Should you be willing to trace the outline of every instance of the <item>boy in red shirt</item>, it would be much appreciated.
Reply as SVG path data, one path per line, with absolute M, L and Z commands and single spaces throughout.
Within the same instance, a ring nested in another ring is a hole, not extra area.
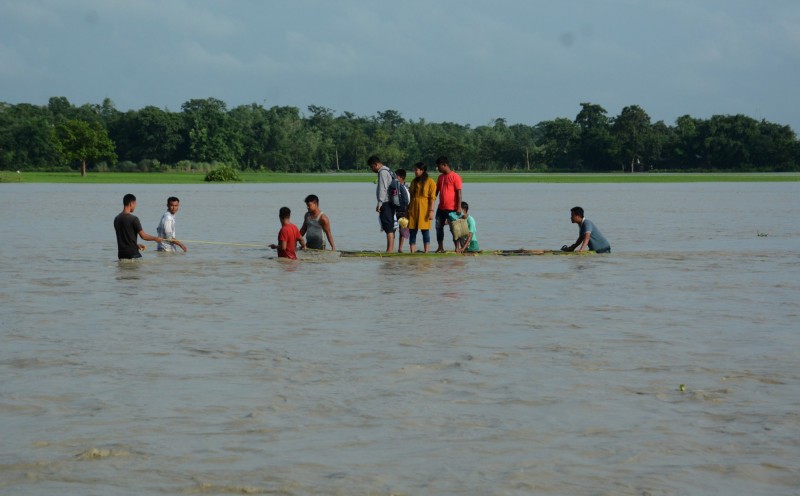
M 306 250 L 306 245 L 296 225 L 292 224 L 290 220 L 291 210 L 287 207 L 281 207 L 279 211 L 279 216 L 282 226 L 279 232 L 278 238 L 279 244 L 271 244 L 270 248 L 278 250 L 278 257 L 287 258 L 295 260 L 297 259 L 295 248 L 299 241 L 302 250 Z

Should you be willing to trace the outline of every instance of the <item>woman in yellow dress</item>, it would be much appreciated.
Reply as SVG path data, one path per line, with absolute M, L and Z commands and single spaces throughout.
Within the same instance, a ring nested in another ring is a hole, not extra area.
M 410 231 L 409 246 L 410 252 L 415 252 L 416 239 L 418 230 L 422 230 L 422 235 L 424 246 L 424 253 L 429 253 L 431 224 L 434 217 L 434 205 L 436 198 L 436 183 L 427 175 L 427 166 L 422 162 L 418 162 L 414 166 L 415 179 L 411 182 L 410 189 L 410 201 L 408 211 L 408 227 Z

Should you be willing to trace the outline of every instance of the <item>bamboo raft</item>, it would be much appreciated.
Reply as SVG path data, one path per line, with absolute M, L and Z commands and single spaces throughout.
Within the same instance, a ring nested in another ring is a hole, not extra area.
M 579 256 L 594 255 L 595 251 L 568 252 L 557 250 L 537 250 L 517 249 L 515 250 L 484 250 L 475 252 L 457 253 L 454 251 L 450 251 L 442 253 L 436 253 L 432 252 L 427 254 L 420 252 L 411 253 L 407 252 L 399 253 L 396 252 L 390 253 L 375 251 L 339 251 L 340 257 L 369 257 L 392 258 L 427 258 L 482 256 L 531 256 L 554 255 Z

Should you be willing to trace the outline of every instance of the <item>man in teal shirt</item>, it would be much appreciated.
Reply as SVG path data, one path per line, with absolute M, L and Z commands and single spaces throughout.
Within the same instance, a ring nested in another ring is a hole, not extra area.
M 584 211 L 581 207 L 577 206 L 571 209 L 571 222 L 579 225 L 579 235 L 575 243 L 569 246 L 565 245 L 561 247 L 563 251 L 581 251 L 587 248 L 598 253 L 610 253 L 611 247 L 609 242 L 592 222 L 584 217 Z
M 456 212 L 450 212 L 449 217 L 451 222 L 461 218 L 465 218 L 467 225 L 468 231 L 467 235 L 456 240 L 456 253 L 475 252 L 480 251 L 477 235 L 476 224 L 475 220 L 469 213 L 469 206 L 467 202 L 461 202 L 462 214 L 460 217 Z

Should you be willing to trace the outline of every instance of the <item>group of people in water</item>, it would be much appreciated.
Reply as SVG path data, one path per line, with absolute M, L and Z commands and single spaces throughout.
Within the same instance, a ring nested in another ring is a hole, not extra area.
M 319 209 L 319 198 L 312 194 L 305 198 L 307 209 L 302 226 L 299 230 L 296 225 L 291 222 L 291 210 L 285 206 L 280 208 L 279 215 L 281 226 L 278 236 L 278 244 L 270 244 L 269 247 L 278 251 L 278 257 L 296 259 L 296 247 L 298 242 L 303 250 L 308 249 L 325 250 L 326 246 L 324 236 L 327 240 L 331 250 L 336 251 L 335 242 L 332 234 L 330 219 Z
M 132 194 L 126 194 L 123 198 L 123 211 L 115 217 L 114 222 L 118 251 L 119 260 L 141 258 L 141 250 L 145 250 L 146 246 L 138 243 L 138 238 L 148 241 L 158 242 L 158 251 L 174 252 L 180 247 L 185 253 L 188 249 L 184 244 L 175 238 L 175 215 L 181 206 L 178 197 L 169 197 L 167 201 L 167 209 L 161 218 L 157 227 L 157 236 L 149 235 L 143 230 L 140 220 L 133 214 L 137 205 L 137 198 Z
M 376 210 L 381 230 L 385 233 L 387 254 L 394 251 L 395 233 L 399 235 L 398 252 L 402 252 L 406 239 L 410 253 L 417 253 L 417 235 L 422 232 L 423 253 L 430 253 L 430 229 L 435 220 L 437 253 L 444 253 L 444 229 L 447 224 L 453 226 L 461 219 L 466 227 L 461 231 L 452 230 L 454 234 L 453 238 L 456 253 L 480 252 L 475 219 L 469 213 L 469 205 L 462 200 L 462 181 L 460 176 L 451 169 L 447 157 L 441 157 L 435 162 L 440 176 L 436 182 L 428 176 L 426 163 L 419 162 L 414 165 L 414 178 L 408 185 L 406 181 L 407 173 L 403 168 L 393 171 L 383 164 L 378 156 L 373 155 L 367 159 L 367 165 L 377 175 L 376 198 Z M 277 249 L 279 257 L 296 258 L 296 248 L 326 249 L 322 233 L 327 239 L 332 251 L 335 247 L 329 219 L 319 209 L 319 198 L 310 194 L 305 200 L 308 211 L 304 216 L 303 225 L 299 228 L 291 222 L 291 209 L 282 206 L 278 215 L 281 223 L 277 244 L 271 244 L 270 248 Z M 399 194 L 406 195 L 399 207 L 390 196 L 390 187 L 395 180 L 400 184 Z M 438 208 L 434 209 L 438 197 Z
M 406 185 L 406 172 L 403 168 L 394 172 L 382 163 L 378 156 L 373 155 L 366 160 L 369 167 L 377 175 L 376 208 L 381 229 L 385 233 L 387 254 L 394 251 L 395 231 L 399 233 L 398 252 L 402 252 L 405 239 L 411 253 L 417 252 L 417 235 L 422 232 L 423 253 L 430 253 L 430 225 L 435 227 L 437 246 L 435 253 L 444 253 L 445 226 L 450 226 L 456 253 L 480 252 L 475 219 L 469 213 L 469 206 L 462 198 L 462 179 L 451 167 L 447 157 L 439 157 L 435 162 L 439 175 L 436 182 L 428 176 L 426 163 L 419 162 L 414 165 L 414 179 Z M 132 193 L 123 197 L 123 211 L 114 219 L 119 259 L 140 258 L 145 246 L 138 243 L 138 238 L 157 242 L 159 251 L 175 252 L 179 248 L 186 252 L 186 246 L 175 238 L 175 215 L 181 206 L 177 197 L 168 197 L 167 207 L 157 227 L 157 236 L 151 236 L 144 231 L 139 220 L 133 213 L 136 207 L 136 198 Z M 323 250 L 327 249 L 336 250 L 330 219 L 320 209 L 318 196 L 311 194 L 304 199 L 307 209 L 300 229 L 291 222 L 291 210 L 285 206 L 279 209 L 280 227 L 277 244 L 269 244 L 270 248 L 278 250 L 278 257 L 296 259 L 296 248 Z M 585 218 L 583 208 L 576 206 L 570 212 L 571 222 L 579 225 L 579 235 L 574 244 L 561 246 L 563 251 L 591 250 L 601 254 L 611 252 L 610 243 L 590 220 Z M 401 193 L 407 196 L 399 208 L 390 196 L 390 188 L 396 178 Z
M 367 159 L 367 165 L 378 177 L 376 189 L 376 210 L 379 216 L 380 225 L 386 236 L 386 252 L 393 252 L 394 246 L 395 219 L 400 228 L 398 248 L 401 252 L 404 239 L 408 239 L 409 252 L 417 252 L 417 235 L 421 230 L 424 254 L 430 251 L 430 234 L 431 224 L 435 222 L 437 247 L 435 252 L 440 253 L 444 252 L 444 227 L 456 219 L 464 218 L 472 227 L 467 235 L 454 238 L 456 252 L 479 251 L 475 220 L 468 213 L 469 205 L 462 200 L 462 179 L 450 166 L 447 157 L 440 157 L 435 161 L 439 174 L 436 183 L 428 176 L 427 167 L 422 161 L 414 165 L 414 179 L 406 185 L 406 170 L 400 169 L 394 173 L 408 197 L 407 211 L 399 211 L 389 196 L 389 186 L 393 178 L 393 172 L 382 163 L 378 156 L 373 155 Z M 434 209 L 438 197 L 438 208 Z

